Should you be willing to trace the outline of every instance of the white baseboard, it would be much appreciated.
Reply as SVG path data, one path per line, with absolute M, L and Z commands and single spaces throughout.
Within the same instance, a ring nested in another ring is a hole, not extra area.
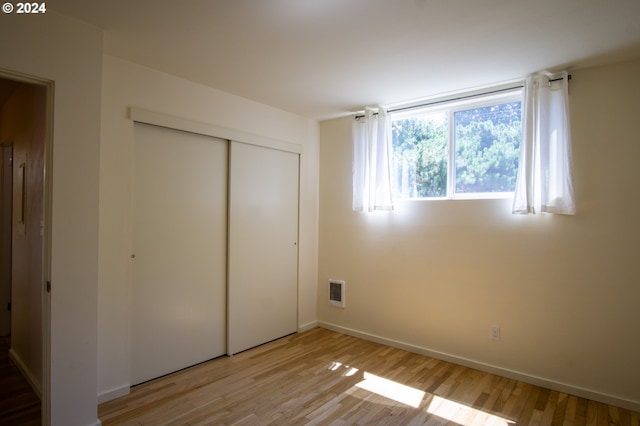
M 298 333 L 301 333 L 312 329 L 318 327 L 318 321 L 313 321 L 306 324 L 298 326 Z
M 96 421 L 86 426 L 101 426 L 102 424 L 100 420 L 98 419 L 96 419 Z
M 338 332 L 411 352 L 454 363 L 463 366 L 498 375 L 504 377 L 517 380 L 549 389 L 585 398 L 634 411 L 640 411 L 640 401 L 635 401 L 568 384 L 523 373 L 449 354 L 387 338 L 325 322 L 319 321 L 317 326 Z
M 98 405 L 108 401 L 130 394 L 130 385 L 124 385 L 122 386 L 105 391 L 98 393 Z
M 19 356 L 13 349 L 9 349 L 9 356 L 16 365 L 25 378 L 40 400 L 42 400 L 42 390 L 41 385 L 33 375 L 26 365 Z

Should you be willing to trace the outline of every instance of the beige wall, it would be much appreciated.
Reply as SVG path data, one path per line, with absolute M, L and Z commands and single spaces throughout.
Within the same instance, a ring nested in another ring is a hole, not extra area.
M 640 98 L 640 61 L 574 71 L 570 89 L 575 179 L 578 207 L 577 216 L 511 216 L 509 200 L 423 201 L 399 202 L 395 212 L 359 213 L 351 212 L 351 117 L 321 123 L 320 162 L 320 234 L 318 290 L 320 324 L 409 347 L 414 349 L 527 380 L 640 409 L 640 370 L 637 362 L 640 351 L 640 283 L 637 270 L 640 239 L 638 184 L 640 180 L 640 137 L 637 128 L 637 103 Z M 346 306 L 344 310 L 327 306 L 327 279 L 346 279 Z M 501 326 L 501 341 L 489 340 L 490 325 Z
M 97 336 L 98 222 L 98 178 L 100 131 L 100 92 L 102 52 L 102 33 L 99 29 L 62 16 L 52 11 L 36 16 L 3 15 L 0 30 L 0 69 L 35 77 L 54 82 L 53 126 L 52 167 L 47 169 L 47 176 L 52 184 L 51 225 L 45 232 L 51 235 L 51 270 L 52 292 L 50 298 L 45 295 L 45 314 L 50 304 L 50 363 L 44 366 L 44 394 L 50 394 L 50 404 L 45 400 L 45 415 L 50 405 L 50 420 L 53 425 L 81 425 L 98 424 L 96 407 L 97 369 Z M 50 369 L 50 383 L 45 376 Z
M 128 118 L 129 107 L 135 107 L 233 130 L 301 145 L 303 150 L 300 162 L 300 219 L 298 320 L 299 326 L 315 325 L 317 300 L 317 247 L 319 126 L 317 122 L 292 114 L 109 56 L 105 56 L 103 74 L 102 139 L 100 158 L 100 253 L 98 339 L 98 390 L 101 400 L 107 400 L 128 392 L 130 356 L 129 337 L 130 326 L 131 246 L 131 184 L 133 124 Z
M 13 195 L 11 273 L 12 278 L 11 291 L 11 355 L 26 373 L 37 392 L 41 394 L 42 384 L 42 306 L 43 258 L 42 254 L 43 242 L 40 225 L 44 218 L 43 211 L 44 188 L 43 184 L 44 170 L 44 159 L 46 103 L 46 88 L 42 86 L 19 84 L 0 110 L 0 142 L 13 144 Z M 23 180 L 25 184 L 23 195 Z

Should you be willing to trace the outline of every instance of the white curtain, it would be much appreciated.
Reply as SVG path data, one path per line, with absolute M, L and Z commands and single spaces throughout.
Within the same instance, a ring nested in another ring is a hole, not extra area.
M 372 108 L 366 108 L 364 115 L 355 119 L 353 123 L 353 211 L 362 211 L 393 210 L 393 205 L 391 193 L 390 172 L 390 121 L 384 108 L 378 108 L 377 113 Z
M 551 80 L 548 75 L 538 75 L 530 77 L 525 81 L 523 100 L 523 128 L 518 175 L 512 212 L 518 214 L 552 213 L 561 214 L 575 214 L 575 203 L 571 167 L 571 140 L 569 119 L 568 74 L 564 72 Z

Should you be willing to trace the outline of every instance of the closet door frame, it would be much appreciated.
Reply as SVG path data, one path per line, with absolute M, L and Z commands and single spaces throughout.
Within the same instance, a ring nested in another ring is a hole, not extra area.
M 298 213 L 299 211 L 299 186 L 300 156 L 303 152 L 302 145 L 232 129 L 216 126 L 211 124 L 147 110 L 141 108 L 131 107 L 129 111 L 129 119 L 134 122 L 154 125 L 171 129 L 184 131 L 225 140 L 229 143 L 228 150 L 230 151 L 232 142 L 247 144 L 291 153 L 298 154 Z M 297 331 L 299 275 L 298 237 L 299 217 L 296 226 L 296 239 L 295 243 L 296 249 L 295 279 L 296 283 L 296 324 L 292 332 Z M 227 355 L 233 355 L 229 343 L 229 312 L 227 312 Z M 227 277 L 227 299 L 229 292 L 229 277 Z M 232 220 L 228 215 L 228 221 Z
M 235 141 L 298 154 L 303 154 L 302 146 L 298 144 L 231 129 L 226 128 L 184 118 L 155 112 L 139 108 L 132 107 L 129 111 L 129 117 L 131 121 L 154 125 L 213 137 L 230 141 Z

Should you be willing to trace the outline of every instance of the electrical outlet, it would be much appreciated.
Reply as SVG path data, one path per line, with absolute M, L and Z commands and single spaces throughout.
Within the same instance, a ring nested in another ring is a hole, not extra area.
M 499 341 L 500 339 L 500 327 L 497 325 L 492 325 L 490 329 L 490 338 L 493 340 Z

